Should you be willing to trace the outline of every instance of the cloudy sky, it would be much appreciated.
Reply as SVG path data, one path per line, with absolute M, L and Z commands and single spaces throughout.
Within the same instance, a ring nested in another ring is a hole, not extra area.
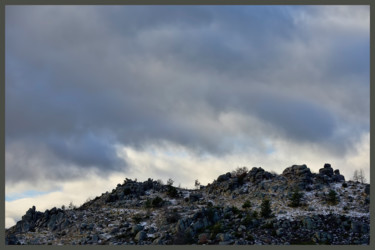
M 175 180 L 175 185 L 192 188 L 196 178 L 203 184 L 211 182 L 219 175 L 243 166 L 250 168 L 255 166 L 279 173 L 293 164 L 306 164 L 315 173 L 327 162 L 349 179 L 355 169 L 364 169 L 369 180 L 369 7 L 365 6 L 6 6 L 6 226 L 11 226 L 34 204 L 40 211 L 71 202 L 77 205 L 114 188 L 126 178 Z

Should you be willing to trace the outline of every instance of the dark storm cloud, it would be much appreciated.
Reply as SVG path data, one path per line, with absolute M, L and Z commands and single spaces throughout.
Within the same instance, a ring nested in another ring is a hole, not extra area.
M 334 28 L 328 35 L 308 22 L 297 23 L 295 14 L 303 10 L 314 17 L 320 10 L 298 7 L 270 6 L 133 6 L 27 6 L 7 6 L 6 25 L 6 113 L 7 181 L 27 179 L 27 175 L 21 174 L 23 166 L 29 164 L 28 158 L 44 158 L 39 164 L 49 178 L 60 178 L 80 173 L 80 169 L 107 172 L 127 167 L 126 162 L 116 155 L 115 144 L 142 148 L 151 143 L 170 142 L 187 147 L 196 153 L 230 154 L 234 146 L 227 143 L 227 138 L 245 137 L 257 148 L 255 136 L 284 138 L 292 141 L 324 145 L 329 150 L 345 153 L 350 148 L 348 140 L 366 131 L 368 122 L 368 54 L 369 43 L 367 34 L 337 43 Z M 256 128 L 245 128 L 223 123 L 219 118 L 228 113 L 237 113 L 265 124 Z M 352 132 L 338 134 L 342 121 Z M 340 32 L 340 37 L 350 37 L 351 29 Z M 28 145 L 34 145 L 32 151 L 25 153 Z M 63 168 L 71 169 L 68 175 Z
M 332 114 L 324 109 L 303 101 L 289 100 L 284 99 L 278 100 L 276 96 L 272 102 L 268 101 L 259 102 L 258 106 L 256 109 L 258 116 L 268 122 L 278 125 L 285 133 L 287 138 L 298 140 L 305 140 L 313 142 L 318 142 L 331 137 L 336 126 L 334 119 Z

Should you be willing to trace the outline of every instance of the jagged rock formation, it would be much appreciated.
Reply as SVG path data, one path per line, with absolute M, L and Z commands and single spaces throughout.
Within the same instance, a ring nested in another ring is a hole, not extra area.
M 114 189 L 101 195 L 77 208 L 63 210 L 56 208 L 42 212 L 36 211 L 35 207 L 30 208 L 16 225 L 6 230 L 6 244 L 108 244 L 112 245 L 129 244 L 217 244 L 222 245 L 239 244 L 369 244 L 369 201 L 370 185 L 345 180 L 338 170 L 333 170 L 330 164 L 326 164 L 316 173 L 312 173 L 306 165 L 294 165 L 285 169 L 280 175 L 268 172 L 261 168 L 254 167 L 249 171 L 232 172 L 221 175 L 212 183 L 195 190 L 176 188 L 170 185 L 164 185 L 151 179 L 144 182 L 138 182 L 128 179 Z M 272 216 L 265 218 L 261 217 L 262 202 L 266 199 L 271 201 Z M 291 206 L 291 199 L 300 199 L 297 206 Z

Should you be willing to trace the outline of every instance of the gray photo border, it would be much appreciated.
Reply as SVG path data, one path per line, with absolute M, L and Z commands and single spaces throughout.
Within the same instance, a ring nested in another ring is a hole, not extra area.
M 38 249 L 42 248 L 61 249 L 74 249 L 84 247 L 92 249 L 101 249 L 105 248 L 114 249 L 122 246 L 75 246 L 71 245 L 67 246 L 33 246 L 29 245 L 25 246 L 6 246 L 5 243 L 5 97 L 5 10 L 7 5 L 160 5 L 193 5 L 197 4 L 202 5 L 370 5 L 370 41 L 374 42 L 375 31 L 374 29 L 375 25 L 373 16 L 374 14 L 374 8 L 371 4 L 372 0 L 272 0 L 200 0 L 127 0 L 31 0 L 0 0 L 0 99 L 0 116 L 2 121 L 0 125 L 0 173 L 2 186 L 0 184 L 1 196 L 1 204 L 0 209 L 1 213 L 0 222 L 2 229 L 0 232 L 0 245 L 2 249 L 22 249 Z M 296 248 L 310 249 L 319 248 L 340 248 L 344 249 L 363 248 L 369 249 L 370 247 L 374 247 L 375 233 L 373 229 L 375 221 L 373 215 L 375 210 L 375 206 L 372 201 L 370 205 L 370 217 L 371 221 L 370 228 L 370 245 L 362 246 L 345 245 L 343 246 L 303 246 L 299 245 L 293 246 L 255 246 L 189 246 L 191 245 L 179 246 L 175 245 L 169 246 L 126 246 L 126 248 L 135 249 L 161 249 L 165 248 L 174 249 L 180 249 L 199 248 L 203 247 L 213 249 L 217 247 L 224 249 L 243 248 L 264 249 L 281 248 L 279 249 Z M 370 179 L 375 181 L 375 171 L 371 171 L 375 158 L 374 147 L 375 149 L 374 127 L 375 119 L 374 113 L 370 113 Z M 375 92 L 375 88 L 371 85 L 374 81 L 374 68 L 370 66 L 370 106 L 370 110 L 375 110 L 375 103 L 374 98 Z M 375 51 L 370 49 L 370 64 L 374 61 Z M 374 198 L 374 185 L 371 185 L 371 202 Z

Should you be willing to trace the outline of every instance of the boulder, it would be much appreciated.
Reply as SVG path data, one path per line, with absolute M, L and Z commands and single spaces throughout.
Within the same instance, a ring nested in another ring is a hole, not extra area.
M 228 233 L 219 233 L 219 235 L 218 233 L 216 237 L 219 241 L 223 242 L 227 242 L 231 240 L 232 238 L 230 234 Z
M 223 182 L 229 180 L 231 177 L 231 173 L 227 172 L 229 173 L 224 174 L 219 176 L 217 180 L 219 182 Z
M 145 240 L 147 237 L 147 233 L 144 231 L 139 231 L 136 235 L 134 239 L 137 243 L 138 242 Z
M 132 234 L 136 234 L 142 230 L 143 230 L 143 226 L 139 225 L 136 225 L 132 227 L 131 232 Z
M 200 201 L 198 200 L 204 196 L 200 193 L 192 193 L 194 194 L 190 194 L 189 199 L 190 202 L 193 202 Z
M 199 234 L 198 237 L 198 244 L 206 244 L 208 243 L 209 235 L 208 233 L 201 233 L 203 234 Z
M 304 164 L 302 165 L 294 165 L 285 169 L 282 174 L 282 176 L 288 180 L 289 184 L 294 184 L 294 186 L 296 186 L 300 189 L 306 189 L 307 186 L 312 183 L 312 179 L 313 175 L 308 167 Z
M 33 208 L 28 209 L 28 210 L 24 216 L 22 216 L 22 219 L 16 223 L 16 231 L 23 233 L 34 230 L 35 227 L 38 220 L 43 217 L 43 213 L 39 212 L 37 212 L 35 206 L 31 207 Z
M 253 167 L 249 172 L 247 177 L 249 181 L 254 183 L 257 184 L 259 183 L 263 180 L 268 180 L 274 177 L 272 174 L 266 171 L 262 168 L 261 167 L 257 168 L 258 167 Z
M 334 174 L 332 178 L 333 181 L 336 182 L 343 182 L 345 181 L 345 177 L 342 175 L 341 175 L 339 170 L 337 168 L 335 171 L 334 169 Z
M 326 163 L 323 168 L 319 169 L 319 174 L 321 175 L 325 175 L 331 177 L 332 177 L 334 173 L 333 170 L 333 169 L 330 164 Z

